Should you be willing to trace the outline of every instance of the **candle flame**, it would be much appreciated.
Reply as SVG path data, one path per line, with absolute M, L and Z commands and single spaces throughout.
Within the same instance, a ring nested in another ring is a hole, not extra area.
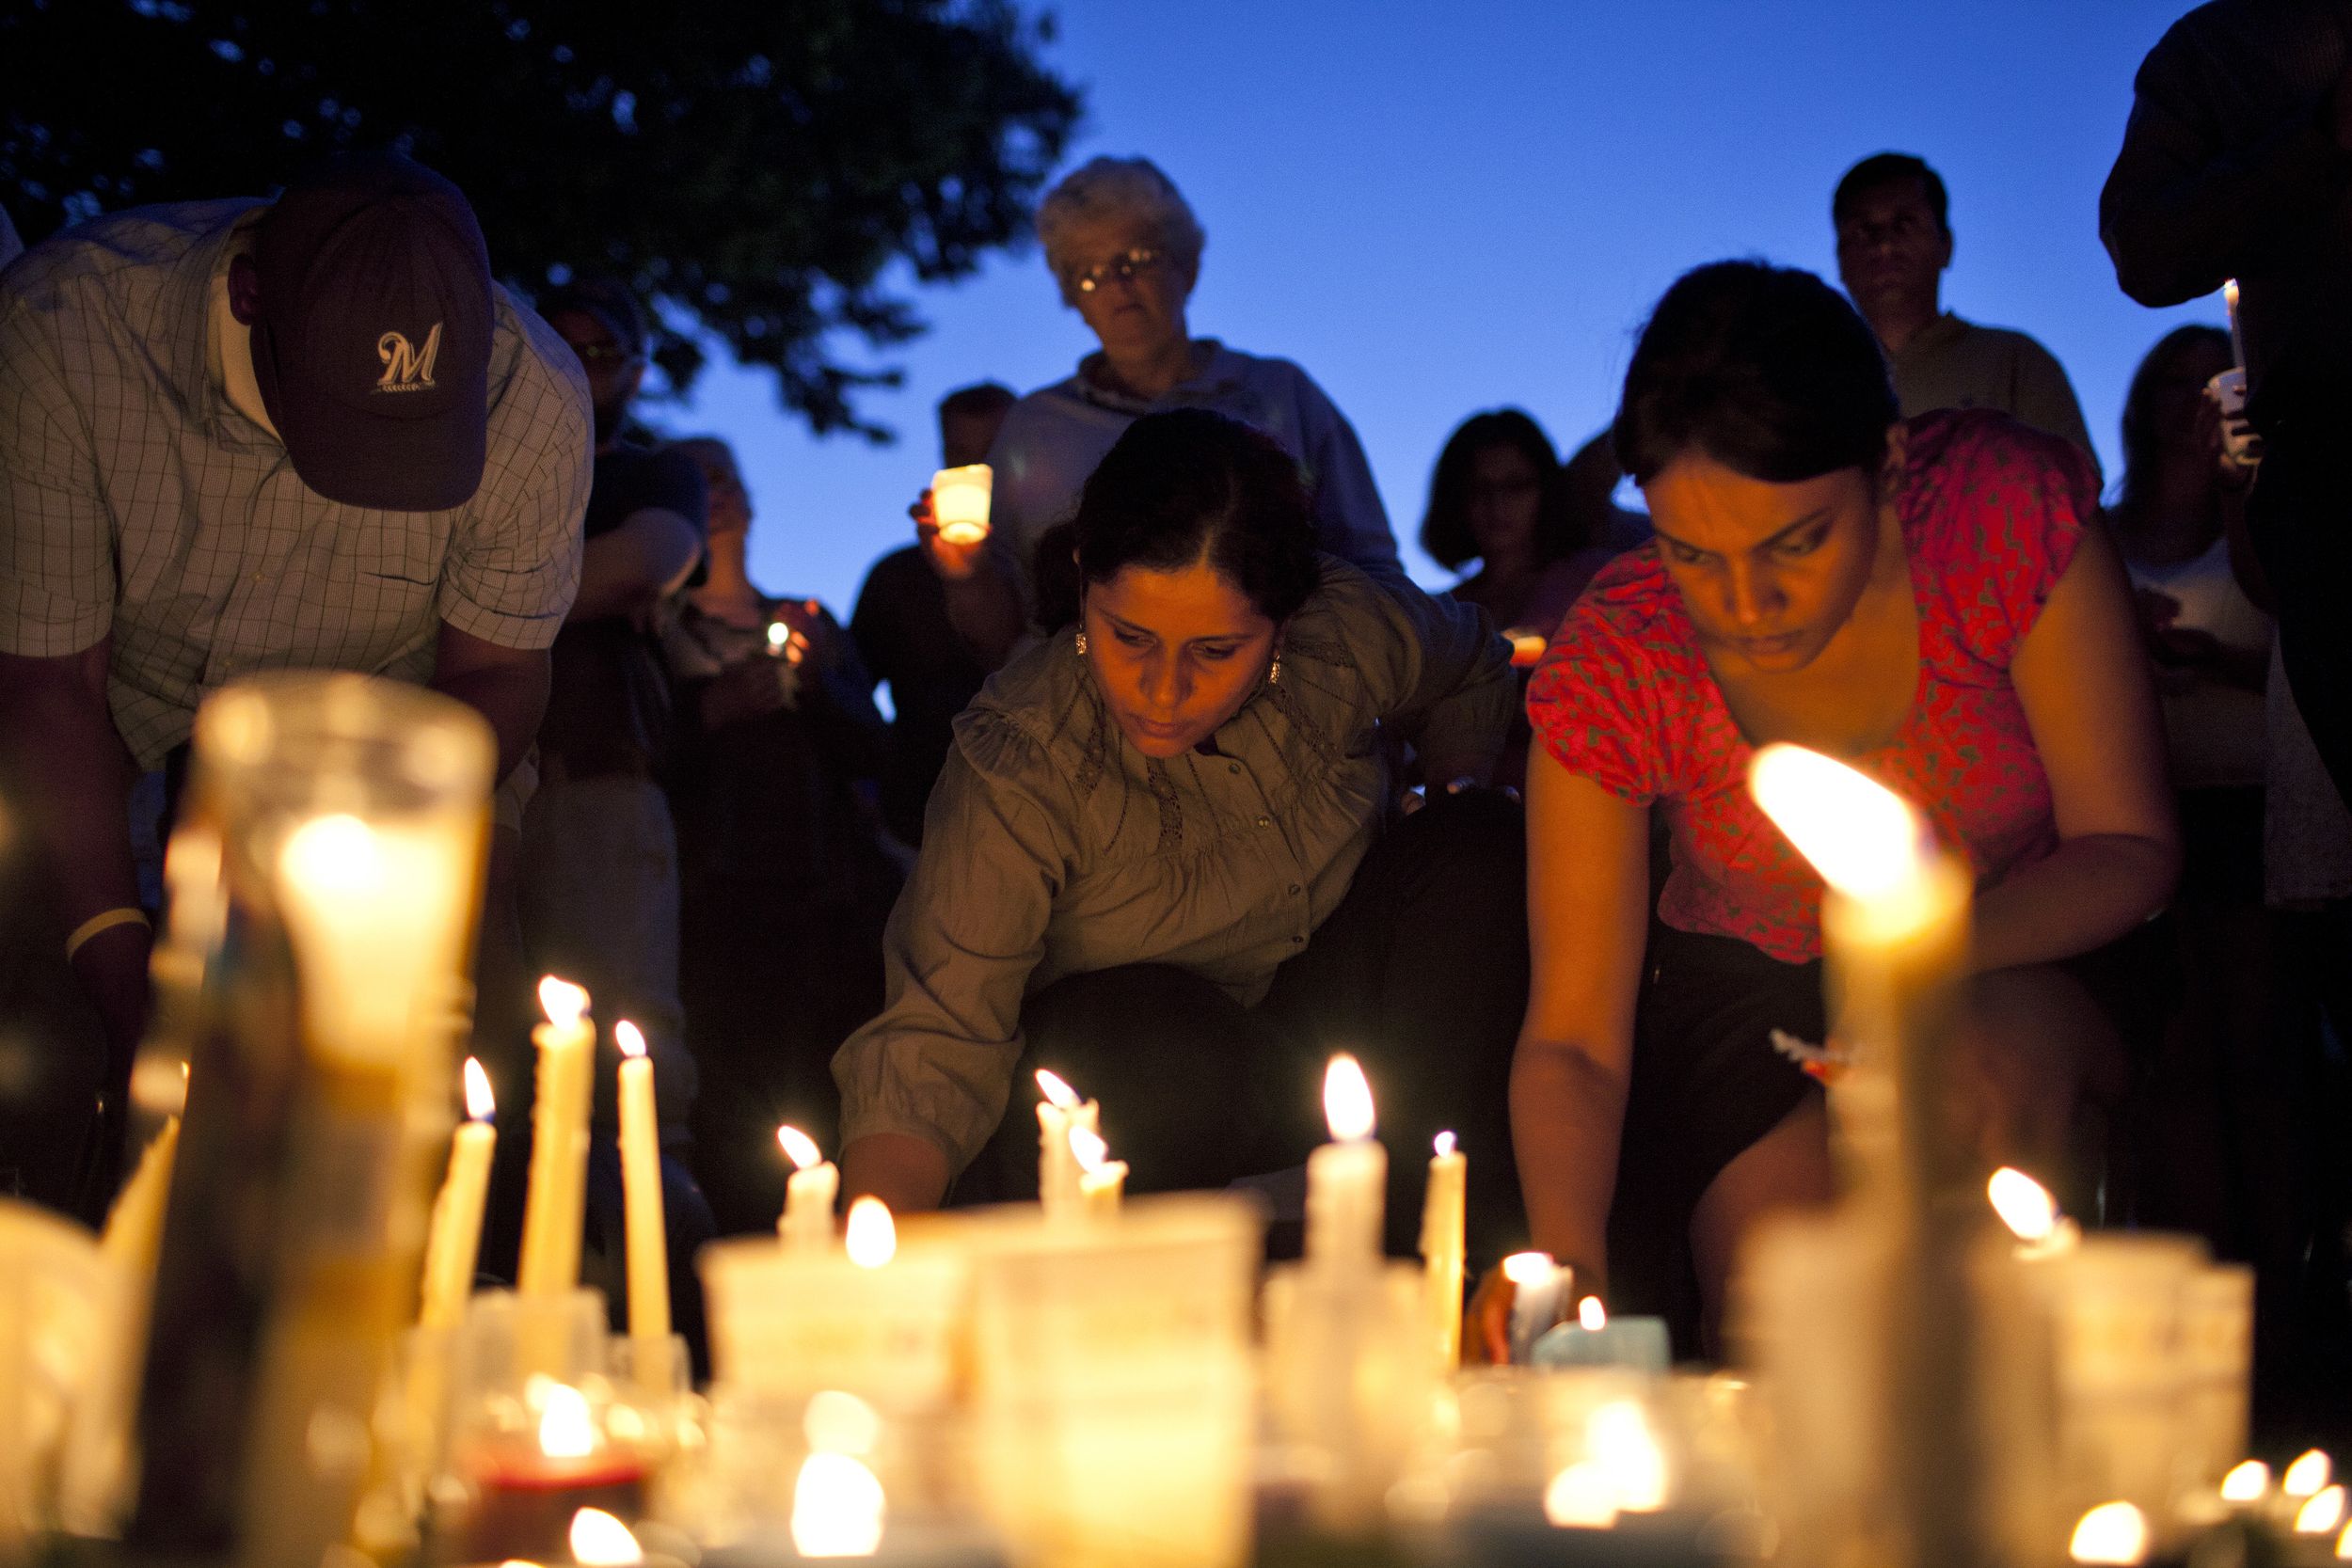
M 1608 1315 L 1605 1306 L 1597 1296 L 1584 1296 L 1578 1305 L 1578 1317 L 1581 1327 L 1588 1331 L 1598 1332 L 1607 1326 Z
M 2295 1528 L 2298 1534 L 2323 1535 L 2332 1534 L 2344 1524 L 2346 1509 L 2345 1488 L 2340 1484 L 2330 1484 L 2311 1497 L 2297 1513 Z
M 778 1127 L 777 1136 L 780 1146 L 796 1169 L 808 1170 L 822 1162 L 821 1149 L 813 1139 L 796 1128 L 787 1125 Z
M 2281 1491 L 2290 1497 L 2308 1497 L 2316 1495 L 2331 1481 L 2332 1467 L 2329 1456 L 2324 1451 L 2314 1449 L 2302 1453 L 2287 1468 L 2281 1481 Z
M 279 856 L 283 875 L 315 893 L 361 895 L 375 891 L 383 875 L 382 858 L 373 830 L 357 816 L 341 814 L 313 818 L 291 833 Z
M 2348 1525 L 2339 1538 L 2336 1545 L 2335 1556 L 2339 1560 L 2352 1560 L 2352 1525 Z
M 1526 1251 L 1507 1256 L 1501 1265 L 1505 1278 L 1518 1287 L 1533 1287 L 1549 1283 L 1557 1272 L 1557 1264 L 1549 1254 L 1534 1251 Z
M 844 1239 L 845 1249 L 852 1263 L 863 1268 L 881 1268 L 891 1261 L 897 1250 L 896 1227 L 889 1208 L 880 1199 L 869 1196 L 857 1198 L 851 1205 L 847 1217 Z
M 644 1553 L 634 1534 L 619 1518 L 600 1509 L 582 1507 L 576 1512 L 567 1533 L 573 1560 L 581 1568 L 629 1568 L 644 1561 Z
M 1775 742 L 1759 750 L 1750 767 L 1749 789 L 1765 814 L 1832 887 L 1851 897 L 1866 898 L 1883 895 L 1908 880 L 1922 860 L 1923 832 L 1919 818 L 1901 799 L 1856 770 L 1821 754 L 1798 746 Z
M 2240 295 L 2239 284 L 2235 278 L 2226 279 L 2223 288 L 2226 308 L 2233 311 L 2236 310 Z
M 1614 1400 L 1598 1407 L 1588 1419 L 1586 1433 L 1587 1451 L 1605 1472 L 1615 1507 L 1623 1513 L 1654 1513 L 1663 1508 L 1667 1502 L 1668 1481 L 1666 1457 L 1639 1402 L 1629 1400 Z
M 463 1072 L 466 1101 L 469 1118 L 478 1121 L 493 1120 L 495 1113 L 495 1100 L 487 1074 L 476 1058 L 469 1056 L 465 1063 Z
M 1613 1528 L 1619 1512 L 1613 1488 L 1606 1465 L 1588 1460 L 1572 1464 L 1557 1473 L 1547 1486 L 1544 1497 L 1544 1513 L 1549 1523 L 1557 1528 L 1600 1529 Z
M 2149 1543 L 2147 1523 L 2142 1513 L 2132 1503 L 2119 1501 L 2101 1504 L 2083 1514 L 2073 1532 L 2069 1552 L 2073 1561 L 2089 1564 L 2137 1565 L 2145 1560 Z
M 775 650 L 782 650 L 790 636 L 789 629 L 781 621 L 771 621 L 767 626 L 766 639 L 770 647 Z
M 2225 1501 L 2242 1503 L 2256 1501 L 2267 1491 L 2270 1481 L 2270 1473 L 2267 1465 L 2261 1461 L 2249 1459 L 2235 1466 L 2225 1475 L 2220 1487 L 2220 1496 Z
M 857 1459 L 839 1453 L 817 1452 L 804 1459 L 796 1481 L 790 1528 L 793 1544 L 802 1556 L 810 1558 L 869 1557 L 877 1552 L 882 1537 L 886 1503 L 882 1485 L 871 1470 Z
M 1107 1142 L 1093 1131 L 1083 1126 L 1073 1125 L 1068 1130 L 1068 1138 L 1073 1156 L 1083 1172 L 1091 1173 L 1100 1170 L 1108 1157 Z
M 539 1449 L 547 1457 L 572 1458 L 585 1457 L 594 1451 L 596 1440 L 588 1402 L 580 1390 L 565 1385 L 549 1382 L 546 1386 L 538 1434 Z
M 1343 1052 L 1332 1056 L 1327 1069 L 1323 1095 L 1327 1126 L 1334 1141 L 1364 1140 L 1373 1134 L 1376 1123 L 1372 1090 L 1359 1064 L 1352 1055 Z
M 589 996 L 583 989 L 552 975 L 547 975 L 539 982 L 538 994 L 543 1011 L 549 1022 L 559 1029 L 567 1029 L 576 1025 L 588 1007 Z
M 1437 1134 L 1434 1143 L 1434 1150 L 1437 1157 L 1441 1158 L 1449 1157 L 1455 1153 L 1457 1147 L 1456 1135 L 1449 1130 Z
M 2043 1185 L 2023 1171 L 2005 1166 L 1994 1172 L 1988 1182 L 1988 1196 L 1994 1209 L 2010 1230 L 2020 1240 L 2030 1243 L 2047 1241 L 2056 1229 L 2058 1215 L 2055 1199 Z
M 631 1022 L 624 1020 L 616 1023 L 614 1029 L 615 1041 L 624 1057 L 641 1058 L 646 1055 L 647 1046 L 642 1031 Z
M 811 1450 L 861 1456 L 870 1453 L 879 1444 L 882 1419 L 870 1404 L 854 1395 L 841 1390 L 822 1390 L 810 1397 L 803 1415 L 803 1432 Z
M 1059 1076 L 1047 1069 L 1041 1069 L 1036 1071 L 1035 1078 L 1041 1092 L 1050 1103 L 1060 1109 L 1067 1110 L 1075 1108 L 1082 1102 L 1074 1090 Z

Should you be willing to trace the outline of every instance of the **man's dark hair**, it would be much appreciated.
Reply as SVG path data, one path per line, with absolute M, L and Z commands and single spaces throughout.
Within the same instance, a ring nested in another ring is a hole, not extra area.
M 1874 470 L 1883 455 L 1886 430 L 1899 415 L 1885 359 L 1875 335 L 1844 296 L 1810 273 L 1751 260 L 1702 265 L 1677 280 L 1659 302 L 1634 350 L 1613 432 L 1618 461 L 1638 483 L 1645 483 L 1692 448 L 1746 477 L 1772 483 L 1792 483 L 1852 466 Z
M 1279 624 L 1296 612 L 1322 579 L 1310 502 L 1294 459 L 1266 435 L 1207 410 L 1184 409 L 1145 416 L 1129 426 L 1085 484 L 1075 521 L 1075 543 L 1081 578 L 1088 583 L 1105 583 L 1130 565 L 1164 572 L 1181 571 L 1203 561 L 1248 597 L 1260 612 Z
M 564 312 L 584 313 L 602 321 L 623 348 L 633 354 L 644 353 L 647 336 L 644 313 L 628 286 L 613 278 L 592 277 L 575 279 L 548 291 L 536 302 L 537 313 L 546 320 Z
M 943 422 L 951 418 L 993 416 L 1008 408 L 1018 400 L 1015 392 L 1003 385 L 989 381 L 958 388 L 946 395 L 937 405 L 937 416 Z
M 1912 154 L 1885 151 L 1867 157 L 1851 167 L 1840 180 L 1833 196 L 1833 224 L 1842 226 L 1853 207 L 1864 196 L 1902 181 L 1917 181 L 1943 233 L 1949 235 L 1947 190 L 1942 179 L 1925 161 Z
M 1546 563 L 1563 558 L 1586 542 L 1566 506 L 1557 451 L 1538 423 L 1521 409 L 1504 408 L 1474 414 L 1452 434 L 1438 459 L 1420 531 L 1421 546 L 1438 563 L 1455 569 L 1481 554 L 1469 519 L 1472 469 L 1479 452 L 1504 446 L 1518 451 L 1538 475 L 1542 487 L 1534 540 L 1535 560 Z

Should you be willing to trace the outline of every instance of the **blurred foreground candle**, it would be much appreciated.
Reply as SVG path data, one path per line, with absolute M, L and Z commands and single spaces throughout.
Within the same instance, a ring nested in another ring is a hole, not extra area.
M 1080 1207 L 1079 1169 L 1069 1137 L 1073 1127 L 1100 1134 L 1100 1109 L 1097 1101 L 1081 1100 L 1066 1082 L 1052 1071 L 1041 1069 L 1034 1074 L 1042 1098 L 1036 1108 L 1040 1126 L 1040 1201 L 1049 1215 L 1077 1212 Z
M 1441 1371 L 1450 1372 L 1459 1364 L 1465 1260 L 1466 1156 L 1456 1148 L 1455 1136 L 1451 1131 L 1438 1133 L 1426 1180 L 1421 1239 L 1429 1302 L 1435 1357 Z
M 582 1507 L 576 1512 L 567 1533 L 572 1560 L 580 1568 L 633 1568 L 644 1560 L 644 1554 L 633 1532 L 616 1516 L 600 1509 Z
M 567 1292 L 579 1284 L 596 1034 L 586 1016 L 589 995 L 580 988 L 549 974 L 539 983 L 539 998 L 548 1022 L 532 1031 L 537 1061 L 528 1196 L 516 1283 L 521 1293 L 546 1296 Z
M 2332 1461 L 2325 1451 L 2314 1449 L 2305 1451 L 2290 1464 L 2280 1479 L 2280 1491 L 2287 1497 L 2300 1499 L 2315 1496 L 2329 1484 L 2332 1477 Z
M 950 544 L 963 546 L 977 545 L 989 536 L 993 471 L 984 463 L 940 470 L 934 474 L 931 488 L 932 514 L 942 539 Z
M 425 1254 L 420 1324 L 431 1330 L 453 1329 L 463 1313 L 475 1275 L 485 1199 L 495 1148 L 494 1100 L 486 1073 L 476 1059 L 469 1055 L 462 1069 L 469 1116 L 453 1136 L 447 1171 L 434 1207 Z
M 834 1246 L 834 1207 L 838 1196 L 838 1166 L 823 1159 L 816 1142 L 797 1129 L 787 1125 L 778 1128 L 778 1142 L 795 1168 L 787 1180 L 787 1204 L 778 1225 L 779 1237 L 788 1250 L 810 1254 L 829 1254 Z
M 642 1032 L 630 1021 L 618 1022 L 614 1034 L 623 1057 L 618 1074 L 618 1122 L 625 1206 L 625 1237 L 629 1334 L 638 1378 L 651 1392 L 667 1389 L 670 1363 L 671 1317 L 659 1125 L 653 1068 Z
M 485 1563 L 515 1560 L 590 1562 L 573 1550 L 576 1543 L 599 1552 L 619 1550 L 619 1537 L 593 1521 L 581 1531 L 582 1511 L 594 1511 L 615 1523 L 642 1515 L 650 1464 L 642 1448 L 614 1436 L 616 1408 L 601 1406 L 584 1389 L 542 1375 L 530 1378 L 519 1400 L 506 1399 L 498 1431 L 460 1433 L 452 1457 L 453 1484 L 438 1485 L 426 1561 Z
M 1381 1260 L 1387 1171 L 1386 1149 L 1374 1138 L 1375 1113 L 1371 1088 L 1358 1061 L 1343 1052 L 1333 1056 L 1327 1067 L 1323 1096 L 1327 1124 L 1333 1140 L 1312 1150 L 1307 1165 L 1306 1257 L 1309 1266 L 1327 1270 L 1370 1270 Z
M 151 1288 L 170 1191 L 173 1164 L 179 1142 L 180 1119 L 173 1116 L 146 1148 L 134 1174 L 110 1207 L 101 1239 L 101 1251 L 118 1267 L 128 1286 L 143 1294 Z
M 1089 1220 L 1116 1219 L 1121 1208 L 1124 1180 L 1129 1171 L 1125 1162 L 1108 1160 L 1108 1144 L 1090 1129 L 1073 1126 L 1069 1134 L 1073 1156 L 1080 1169 L 1079 1184 L 1081 1212 Z
M 2076 1563 L 2109 1565 L 2130 1568 L 2146 1560 L 2150 1539 L 2146 1517 L 2139 1509 L 2128 1502 L 2117 1501 L 2102 1504 L 2084 1513 L 2074 1528 L 2069 1547 L 2070 1560 Z

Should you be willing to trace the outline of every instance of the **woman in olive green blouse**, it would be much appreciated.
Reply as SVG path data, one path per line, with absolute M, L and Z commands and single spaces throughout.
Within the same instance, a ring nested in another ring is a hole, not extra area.
M 1037 1148 L 1029 1069 L 1049 1066 L 1104 1103 L 1104 1130 L 1140 1189 L 1215 1186 L 1297 1164 L 1316 1138 L 1324 1056 L 1345 1048 L 1366 1062 L 1401 1177 L 1439 1127 L 1456 1130 L 1475 1155 L 1496 1225 L 1514 1224 L 1505 1113 L 1508 1059 L 1526 990 L 1521 821 L 1517 802 L 1483 789 L 1516 703 L 1507 649 L 1479 612 L 1320 555 L 1295 463 L 1266 437 L 1217 414 L 1184 410 L 1137 420 L 1093 474 L 1077 515 L 1081 618 L 1007 666 L 957 721 L 957 743 L 930 803 L 921 857 L 888 927 L 886 1006 L 838 1053 L 847 1186 L 909 1210 L 935 1206 L 964 1169 L 990 1197 L 1032 1194 Z M 1426 808 L 1397 822 L 1384 730 L 1417 747 L 1429 779 L 1453 781 Z

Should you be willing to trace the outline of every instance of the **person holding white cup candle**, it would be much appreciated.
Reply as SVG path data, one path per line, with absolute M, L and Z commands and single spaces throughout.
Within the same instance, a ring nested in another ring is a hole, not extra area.
M 1835 1044 L 1821 992 L 1820 876 L 1763 816 L 1745 782 L 1755 749 L 1788 740 L 1846 759 L 1904 798 L 1977 881 L 1965 1102 L 1947 1106 L 1984 1161 L 2059 1169 L 2080 1096 L 2120 1088 L 2122 1048 L 2090 990 L 2060 966 L 2132 934 L 2169 896 L 2179 861 L 2153 693 L 2088 463 L 2068 444 L 1980 410 L 1900 419 L 1879 344 L 1851 306 L 1815 277 L 1755 262 L 1724 262 L 1690 273 L 1662 298 L 1633 353 L 1614 434 L 1618 452 L 1647 499 L 1658 545 L 1604 569 L 1572 610 L 1531 684 L 1530 895 L 1534 986 L 1513 1075 L 1513 1123 L 1534 1240 L 1613 1310 L 1663 1311 L 1709 1348 L 1737 1247 L 1766 1213 L 1832 1195 L 1829 1128 L 1813 1077 L 1774 1050 L 1773 1032 Z M 1671 830 L 1673 870 L 1652 906 L 1647 849 L 1653 810 Z

